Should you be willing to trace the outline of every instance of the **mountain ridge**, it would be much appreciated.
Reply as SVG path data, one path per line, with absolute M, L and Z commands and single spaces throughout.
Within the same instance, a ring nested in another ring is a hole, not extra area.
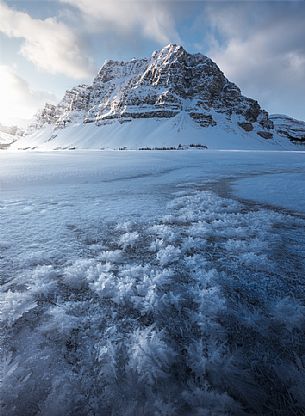
M 84 147 L 102 147 L 109 142 L 101 137 L 111 133 L 114 138 L 112 147 L 124 144 L 123 137 L 126 133 L 127 128 L 118 129 L 117 124 L 129 124 L 128 129 L 138 129 L 140 124 L 143 129 L 143 136 L 148 135 L 143 120 L 158 120 L 160 125 L 151 127 L 152 123 L 146 123 L 148 128 L 154 128 L 158 130 L 161 125 L 168 125 L 168 136 L 175 134 L 172 130 L 183 118 L 184 124 L 189 123 L 185 136 L 177 134 L 177 141 L 189 142 L 192 135 L 203 144 L 216 134 L 224 136 L 229 132 L 227 140 L 230 140 L 233 133 L 242 137 L 251 137 L 255 148 L 265 141 L 271 141 L 274 146 L 282 143 L 282 138 L 286 135 L 276 133 L 272 119 L 256 100 L 243 96 L 238 86 L 228 80 L 215 62 L 200 53 L 190 54 L 181 45 L 169 44 L 149 57 L 122 61 L 107 60 L 99 70 L 91 85 L 82 84 L 66 91 L 64 97 L 57 105 L 47 104 L 34 118 L 27 131 L 27 135 L 13 146 L 23 148 L 29 145 L 52 148 L 61 147 L 64 143 L 60 138 L 67 138 L 65 130 L 70 127 L 76 135 L 75 125 L 81 130 L 90 124 L 100 128 L 101 142 L 95 139 Z M 164 138 L 156 144 L 173 143 L 173 138 L 167 139 L 166 129 L 163 129 Z M 135 138 L 132 148 L 142 144 L 155 145 Z M 110 124 L 118 133 L 117 141 L 109 129 Z M 77 142 L 70 140 L 66 146 L 74 146 Z M 214 145 L 222 147 L 217 137 Z M 200 127 L 202 136 L 195 130 Z M 77 147 L 83 147 L 78 140 Z M 186 122 L 185 114 L 190 119 Z M 250 144 L 245 142 L 246 148 Z M 45 134 L 39 134 L 44 130 Z

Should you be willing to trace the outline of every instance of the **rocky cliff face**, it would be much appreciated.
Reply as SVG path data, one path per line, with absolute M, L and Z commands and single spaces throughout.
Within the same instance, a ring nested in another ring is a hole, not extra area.
M 175 45 L 169 45 L 159 51 L 154 52 L 150 58 L 134 59 L 128 62 L 114 61 L 107 61 L 102 67 L 93 81 L 92 85 L 80 85 L 68 91 L 58 105 L 46 104 L 45 108 L 35 117 L 29 129 L 29 133 L 47 125 L 53 125 L 55 130 L 64 128 L 75 123 L 94 123 L 98 125 L 103 125 L 119 121 L 121 123 L 141 118 L 170 118 L 175 116 L 180 112 L 186 112 L 189 116 L 198 126 L 203 128 L 217 125 L 219 117 L 233 123 L 239 129 L 249 132 L 255 129 L 256 133 L 266 139 L 272 138 L 273 124 L 268 115 L 255 100 L 244 97 L 238 87 L 226 79 L 223 73 L 212 60 L 201 54 L 189 54 L 183 47 Z

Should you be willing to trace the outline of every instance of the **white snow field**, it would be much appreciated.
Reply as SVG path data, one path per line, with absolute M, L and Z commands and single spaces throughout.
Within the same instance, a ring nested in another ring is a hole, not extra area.
M 135 119 L 130 122 L 124 123 L 117 121 L 99 126 L 95 124 L 83 124 L 81 120 L 77 123 L 62 129 L 56 129 L 51 125 L 35 131 L 31 134 L 21 137 L 11 145 L 10 149 L 26 149 L 53 150 L 74 148 L 81 149 L 117 149 L 122 146 L 135 150 L 141 147 L 189 145 L 193 143 L 205 145 L 210 149 L 236 149 L 259 150 L 299 150 L 304 146 L 296 145 L 286 138 L 274 134 L 273 140 L 266 140 L 257 134 L 258 128 L 246 133 L 242 128 L 234 126 L 233 119 L 237 124 L 238 117 L 227 120 L 225 116 L 216 112 L 210 112 L 217 122 L 217 126 L 202 128 L 195 122 L 191 118 L 184 110 L 174 117 L 167 119 L 150 118 L 146 119 Z
M 1 364 L 1 416 L 44 416 L 233 415 L 305 415 L 304 379 L 305 375 L 305 246 L 304 191 L 305 153 L 289 152 L 229 151 L 192 150 L 188 151 L 132 151 L 120 152 L 84 151 L 0 153 L 0 182 Z M 242 201 L 231 190 L 236 187 Z

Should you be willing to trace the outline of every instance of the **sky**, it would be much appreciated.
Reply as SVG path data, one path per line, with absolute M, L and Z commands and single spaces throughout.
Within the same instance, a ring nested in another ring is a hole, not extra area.
M 241 1 L 141 0 L 134 1 L 124 0 L 0 0 L 0 124 L 13 124 L 32 117 L 45 102 L 56 103 L 61 99 L 66 89 L 82 83 L 91 83 L 95 74 L 106 59 L 128 60 L 134 57 L 149 56 L 154 51 L 170 43 L 180 44 L 191 53 L 199 52 L 212 58 L 229 79 L 237 84 L 245 95 L 256 99 L 269 113 L 286 114 L 305 121 L 305 0 L 281 1 L 245 0 Z

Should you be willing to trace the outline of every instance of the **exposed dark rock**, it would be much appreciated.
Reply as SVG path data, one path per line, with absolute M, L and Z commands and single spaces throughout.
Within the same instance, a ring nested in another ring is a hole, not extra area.
M 179 113 L 176 111 L 177 112 L 171 111 L 148 111 L 144 112 L 126 112 L 122 113 L 123 118 L 124 117 L 139 118 L 170 118 L 175 116 Z
M 262 111 L 261 108 L 257 102 L 258 101 L 252 100 L 251 101 L 251 106 L 246 110 L 244 114 L 245 118 L 248 122 L 256 122 L 258 117 Z
M 214 126 L 217 124 L 213 119 L 211 115 L 207 115 L 200 113 L 196 112 L 191 112 L 190 115 L 193 119 L 203 127 Z
M 241 128 L 247 132 L 252 131 L 253 129 L 253 124 L 248 122 L 240 122 L 242 123 L 238 123 L 238 124 Z
M 267 131 L 258 131 L 257 134 L 258 135 L 265 139 L 269 139 L 268 140 L 273 138 L 273 134 Z
M 259 115 L 258 120 L 259 124 L 264 128 L 269 129 L 273 129 L 274 127 L 274 123 L 273 125 L 272 119 L 271 121 L 268 114 L 269 113 L 264 110 L 262 110 Z

